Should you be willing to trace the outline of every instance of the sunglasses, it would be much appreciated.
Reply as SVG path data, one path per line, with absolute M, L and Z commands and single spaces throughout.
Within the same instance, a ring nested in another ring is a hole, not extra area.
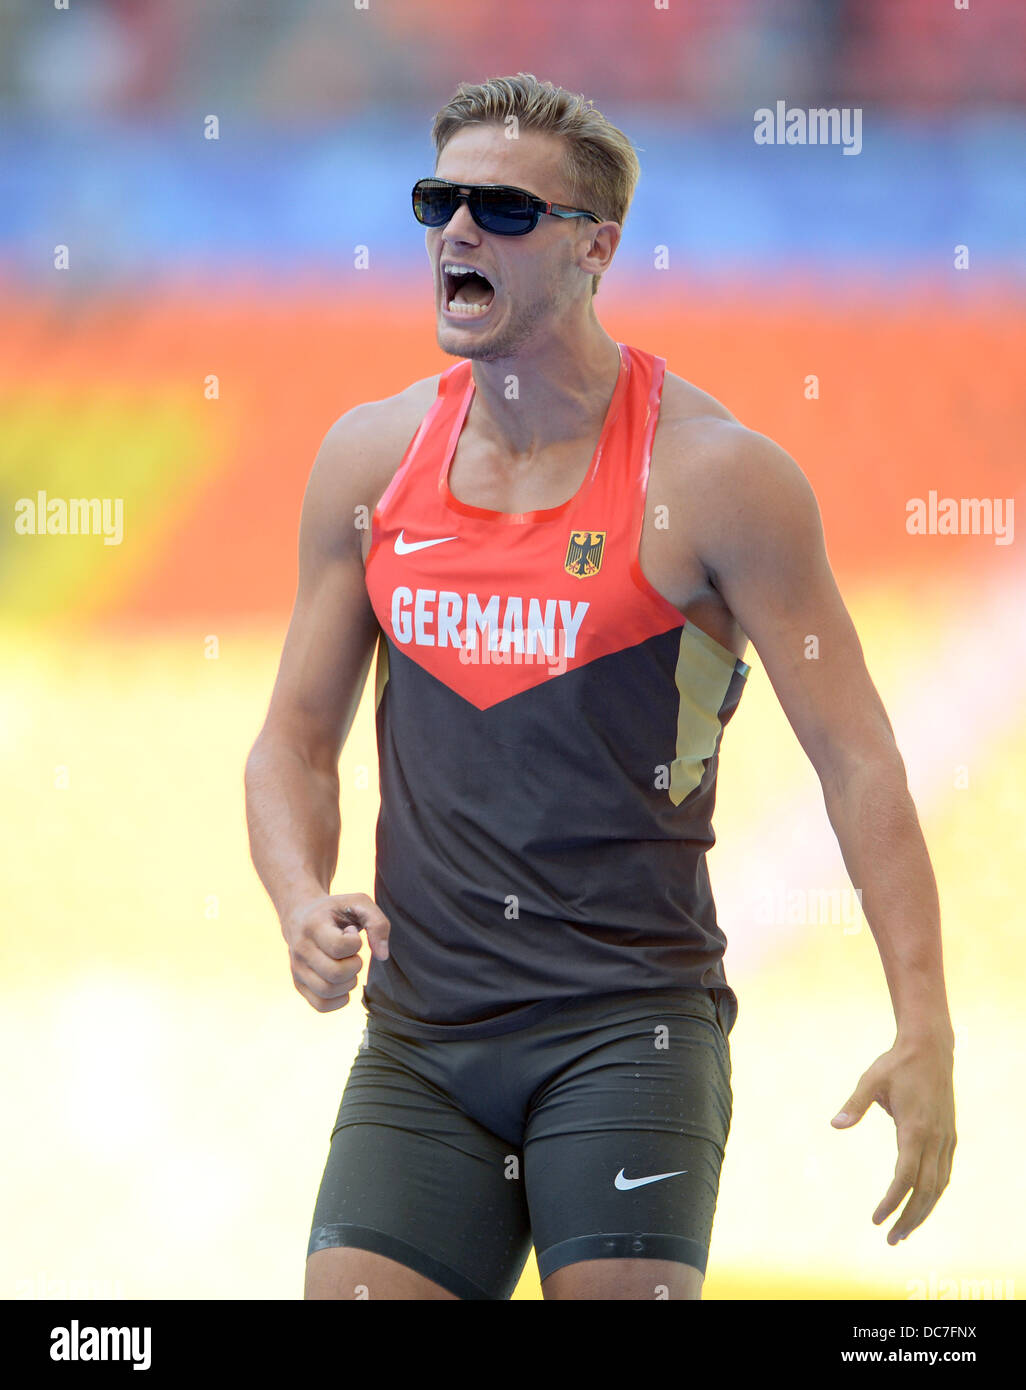
M 541 214 L 565 218 L 586 217 L 598 223 L 602 220 L 595 213 L 548 202 L 518 188 L 498 185 L 465 186 L 433 178 L 419 180 L 412 192 L 414 214 L 420 223 L 429 227 L 443 226 L 451 220 L 460 202 L 466 202 L 474 222 L 485 231 L 506 236 L 524 235 L 535 229 Z

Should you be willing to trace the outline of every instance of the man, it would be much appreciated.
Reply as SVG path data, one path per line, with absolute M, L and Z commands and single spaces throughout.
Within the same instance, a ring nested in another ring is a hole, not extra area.
M 342 415 L 322 442 L 303 505 L 298 596 L 266 722 L 247 762 L 247 799 L 253 860 L 280 916 L 297 991 L 321 1013 L 344 1006 L 361 967 L 359 928 L 370 941 L 366 1032 L 344 1093 L 313 1218 L 305 1281 L 307 1298 L 509 1298 L 534 1241 L 545 1298 L 700 1298 L 731 1107 L 728 1035 L 736 1017 L 706 866 L 720 737 L 742 694 L 750 639 L 821 782 L 827 811 L 881 953 L 897 1024 L 895 1044 L 864 1073 L 835 1125 L 855 1122 L 875 1099 L 896 1120 L 896 1174 L 872 1219 L 880 1223 L 912 1192 L 887 1239 L 894 1244 L 924 1220 L 948 1181 L 955 1142 L 952 1055 L 935 882 L 893 734 L 828 565 L 815 495 L 795 462 L 649 353 L 614 342 L 598 323 L 592 299 L 617 247 L 639 169 L 629 141 L 581 98 L 522 74 L 460 89 L 435 120 L 436 174 L 413 190 L 433 274 L 439 346 L 459 360 L 445 372 Z M 376 709 L 381 787 L 375 896 L 330 892 L 340 837 L 338 764 L 377 642 Z

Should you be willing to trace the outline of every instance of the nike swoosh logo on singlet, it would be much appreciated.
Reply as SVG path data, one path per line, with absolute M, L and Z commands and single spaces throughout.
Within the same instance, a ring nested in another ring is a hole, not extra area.
M 628 1190 L 673 1176 L 681 1175 L 689 1170 L 680 1170 L 676 1172 L 666 1173 L 633 1179 L 627 1179 L 624 1174 L 624 1170 L 622 1168 L 614 1180 L 615 1187 L 619 1190 Z
M 404 530 L 401 530 L 394 543 L 395 554 L 402 555 L 459 538 L 456 536 L 443 537 L 417 542 L 405 542 L 404 537 Z

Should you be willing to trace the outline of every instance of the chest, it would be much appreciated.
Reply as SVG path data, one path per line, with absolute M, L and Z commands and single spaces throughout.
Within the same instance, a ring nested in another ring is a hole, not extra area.
M 637 556 L 641 575 L 658 595 L 736 656 L 745 657 L 748 639 L 706 573 L 699 550 L 703 519 L 689 503 L 689 472 L 699 465 L 677 446 L 670 447 L 660 419 L 653 439 L 647 486 L 640 511 L 640 532 L 620 537 Z M 476 438 L 470 420 L 466 421 L 444 475 L 455 505 L 492 514 L 521 515 L 563 508 L 577 496 L 589 474 L 600 435 L 576 440 L 519 465 L 496 456 L 495 451 Z M 360 537 L 365 564 L 372 544 L 368 529 Z M 454 519 L 450 513 L 436 518 L 445 534 Z M 636 497 L 622 497 L 623 515 L 636 505 Z M 485 532 L 498 537 L 507 527 L 485 528 Z M 383 479 L 379 496 L 389 479 Z
M 688 505 L 688 459 L 677 456 L 657 426 L 653 442 L 638 552 L 642 574 L 661 596 L 728 649 L 743 657 L 747 646 L 746 636 L 709 580 L 697 549 L 701 520 Z M 523 514 L 560 507 L 576 496 L 589 471 L 598 439 L 582 439 L 548 453 L 518 468 L 498 459 L 466 432 L 460 438 L 449 469 L 448 484 L 453 495 L 463 504 L 501 513 Z

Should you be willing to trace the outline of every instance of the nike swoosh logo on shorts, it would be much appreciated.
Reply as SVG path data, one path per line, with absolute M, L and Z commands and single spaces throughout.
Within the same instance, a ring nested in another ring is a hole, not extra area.
M 400 533 L 395 539 L 394 548 L 396 554 L 402 555 L 459 538 L 455 536 L 438 538 L 417 542 L 405 542 L 404 537 L 404 530 L 401 529 Z
M 622 1168 L 614 1180 L 615 1187 L 620 1190 L 628 1190 L 673 1176 L 681 1175 L 689 1170 L 678 1170 L 678 1172 L 672 1172 L 632 1179 L 626 1178 Z

